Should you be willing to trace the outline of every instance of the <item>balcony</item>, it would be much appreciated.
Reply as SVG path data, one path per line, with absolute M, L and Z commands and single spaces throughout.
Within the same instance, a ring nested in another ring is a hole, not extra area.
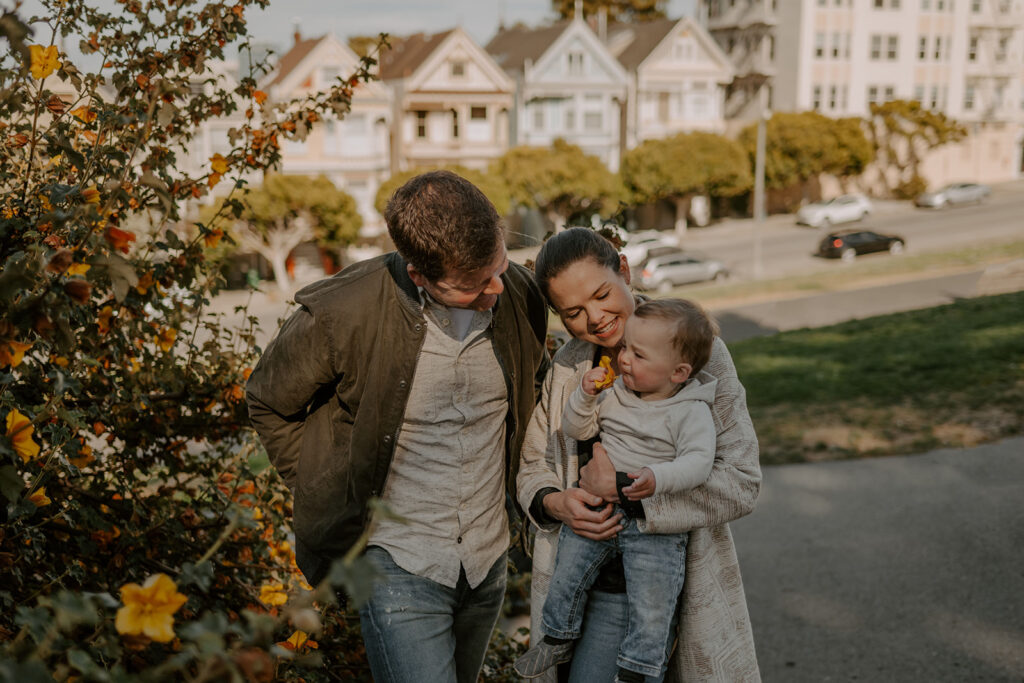
M 973 11 L 973 6 L 969 6 L 968 17 L 968 24 L 971 28 L 986 29 L 1016 29 L 1024 20 L 1024 11 L 1015 0 L 981 0 L 979 13 Z
M 768 57 L 766 49 L 758 48 L 747 53 L 741 56 L 738 60 L 734 59 L 734 63 L 736 67 L 736 77 L 740 78 L 762 76 L 760 77 L 771 78 L 777 75 L 777 68 Z
M 770 6 L 770 0 L 741 0 L 732 7 L 723 7 L 723 12 L 717 16 L 708 18 L 708 27 L 709 31 L 728 28 L 737 29 L 766 29 L 775 27 L 779 22 Z

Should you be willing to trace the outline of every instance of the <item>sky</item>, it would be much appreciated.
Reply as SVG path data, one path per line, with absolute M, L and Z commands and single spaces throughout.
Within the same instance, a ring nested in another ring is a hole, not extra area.
M 301 35 L 308 37 L 331 32 L 342 38 L 358 35 L 375 35 L 383 31 L 398 37 L 418 32 L 434 33 L 460 25 L 481 45 L 486 44 L 495 32 L 502 14 L 506 25 L 521 21 L 529 25 L 538 25 L 553 17 L 550 0 L 271 0 L 269 8 L 262 11 L 251 9 L 247 12 L 250 32 L 261 42 L 276 43 L 279 49 L 290 46 L 295 24 L 299 25 Z M 697 0 L 669 0 L 669 17 L 692 15 Z

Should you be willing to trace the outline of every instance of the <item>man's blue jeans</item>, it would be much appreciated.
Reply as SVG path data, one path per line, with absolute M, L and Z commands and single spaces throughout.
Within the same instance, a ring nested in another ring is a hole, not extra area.
M 617 666 L 651 677 L 661 676 L 666 661 L 665 646 L 670 637 L 679 595 L 683 588 L 688 534 L 643 534 L 638 530 L 636 520 L 623 517 L 623 528 L 616 537 L 603 541 L 592 541 L 576 535 L 565 525 L 560 532 L 555 568 L 543 610 L 543 628 L 546 635 L 562 639 L 576 639 L 580 637 L 588 591 L 603 564 L 616 554 L 622 553 L 627 589 L 629 618 L 625 636 L 619 648 Z
M 503 604 L 507 575 L 507 558 L 505 553 L 494 563 L 483 582 L 475 588 L 470 588 L 463 572 L 455 588 L 450 588 L 407 572 L 396 565 L 388 552 L 378 547 L 370 547 L 366 553 L 384 578 L 374 588 L 372 599 L 360 609 L 362 634 L 374 680 L 378 683 L 407 683 L 423 681 L 442 683 L 472 683 L 477 680 L 491 635 Z

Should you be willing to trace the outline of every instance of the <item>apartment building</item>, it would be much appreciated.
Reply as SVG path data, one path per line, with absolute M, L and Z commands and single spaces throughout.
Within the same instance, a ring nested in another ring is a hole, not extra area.
M 818 110 L 829 116 L 867 116 L 870 103 L 913 98 L 968 125 L 971 137 L 963 143 L 936 151 L 923 166 L 933 183 L 962 178 L 995 181 L 1024 176 L 1024 0 L 701 0 L 698 10 L 709 31 L 732 60 L 737 72 L 726 99 L 726 117 L 745 123 L 756 119 L 764 101 L 770 109 L 782 111 Z

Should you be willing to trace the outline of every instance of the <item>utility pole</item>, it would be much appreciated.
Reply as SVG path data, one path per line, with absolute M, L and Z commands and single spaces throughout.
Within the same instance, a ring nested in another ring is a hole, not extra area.
M 753 278 L 758 281 L 762 276 L 762 266 L 761 241 L 765 218 L 765 166 L 766 144 L 766 120 L 769 114 L 767 104 L 767 84 L 762 83 L 759 89 L 757 134 L 756 139 L 754 202 L 753 211 L 754 215 L 753 266 Z

